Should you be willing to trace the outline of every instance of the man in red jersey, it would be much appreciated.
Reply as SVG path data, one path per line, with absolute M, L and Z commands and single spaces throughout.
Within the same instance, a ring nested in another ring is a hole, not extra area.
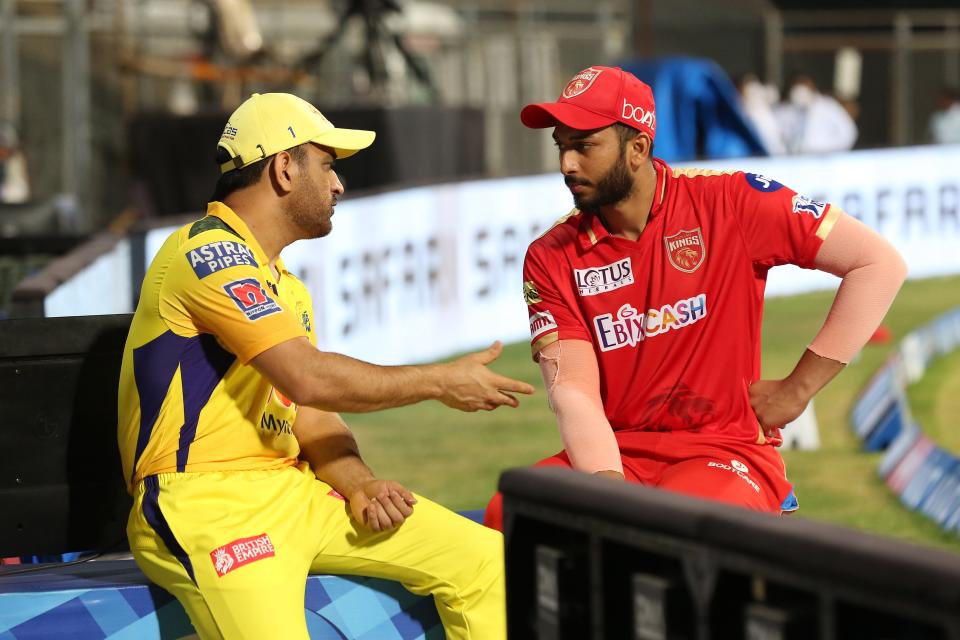
M 652 155 L 657 120 L 651 88 L 618 68 L 590 67 L 573 76 L 557 102 L 525 106 L 520 118 L 528 128 L 552 128 L 564 177 L 577 208 L 529 246 L 524 265 L 524 295 L 529 311 L 533 356 L 539 363 L 566 450 L 537 464 L 567 467 L 777 514 L 798 507 L 777 447 L 780 427 L 798 417 L 814 394 L 831 380 L 865 343 L 884 316 L 907 272 L 901 257 L 883 238 L 833 205 L 813 201 L 762 175 L 673 169 Z M 790 375 L 781 380 L 760 380 L 760 345 L 764 290 L 768 269 L 786 263 L 827 271 L 844 278 L 827 320 Z M 498 493 L 487 508 L 486 524 L 500 529 L 503 509 Z

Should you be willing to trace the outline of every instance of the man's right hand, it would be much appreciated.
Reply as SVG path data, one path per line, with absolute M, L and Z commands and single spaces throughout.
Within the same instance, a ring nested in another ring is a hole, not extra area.
M 439 400 L 449 407 L 469 412 L 481 410 L 492 410 L 503 405 L 516 407 L 520 404 L 513 393 L 532 394 L 534 390 L 532 385 L 500 375 L 492 371 L 486 366 L 495 360 L 502 353 L 502 345 L 498 340 L 485 350 L 464 356 L 452 362 L 438 366 L 440 389 Z

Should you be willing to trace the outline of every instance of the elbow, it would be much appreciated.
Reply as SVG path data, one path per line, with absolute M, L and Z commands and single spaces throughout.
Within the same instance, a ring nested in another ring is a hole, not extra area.
M 286 381 L 282 387 L 278 387 L 287 399 L 299 406 L 316 406 L 320 400 L 317 390 L 317 385 L 310 384 L 304 375 L 298 375 L 293 378 Z
M 298 381 L 289 383 L 279 390 L 287 397 L 287 399 L 299 406 L 313 406 L 314 399 L 312 397 L 311 391 L 307 385 Z
M 330 386 L 319 384 L 315 381 L 309 380 L 305 375 L 297 379 L 291 386 L 289 394 L 284 390 L 286 397 L 299 406 L 307 406 L 324 411 L 332 412 L 347 411 L 351 409 L 339 394 L 333 392 Z
M 908 273 L 908 266 L 902 255 L 898 252 L 895 252 L 895 258 L 891 267 L 893 278 L 899 287 L 906 280 Z

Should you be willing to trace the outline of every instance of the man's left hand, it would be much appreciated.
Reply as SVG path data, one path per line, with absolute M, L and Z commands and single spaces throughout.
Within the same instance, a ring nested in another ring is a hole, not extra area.
M 394 480 L 374 480 L 366 481 L 362 486 L 347 497 L 354 520 L 375 532 L 386 531 L 400 526 L 413 512 L 413 506 L 417 501 L 411 492 Z

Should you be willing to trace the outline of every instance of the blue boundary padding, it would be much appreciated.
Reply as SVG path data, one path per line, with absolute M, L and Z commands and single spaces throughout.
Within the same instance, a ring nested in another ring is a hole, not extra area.
M 921 510 L 925 502 L 948 469 L 956 464 L 957 460 L 948 452 L 936 446 L 930 453 L 905 488 L 901 497 L 902 502 L 914 510 Z
M 951 464 L 944 471 L 942 476 L 930 492 L 922 506 L 922 512 L 938 523 L 941 527 L 945 525 L 952 512 L 958 508 L 958 500 L 960 500 L 960 460 L 953 459 Z
M 54 564 L 24 572 L 24 564 L 0 568 L 0 640 L 35 640 L 63 638 L 67 633 L 72 640 L 167 640 L 193 634 L 193 629 L 182 607 L 165 591 L 150 583 L 131 560 L 100 560 L 70 565 Z M 322 575 L 307 578 L 304 607 L 309 632 L 313 640 L 442 640 L 445 636 L 433 598 L 413 595 L 396 582 L 372 578 Z M 460 512 L 465 517 L 482 524 L 483 510 Z
M 908 464 L 905 471 L 901 464 L 923 436 L 918 425 L 911 421 L 905 386 L 910 381 L 917 382 L 931 361 L 937 357 L 950 353 L 960 346 L 960 307 L 957 307 L 907 335 L 900 343 L 899 353 L 888 360 L 874 375 L 857 397 L 850 415 L 850 420 L 855 432 L 862 438 L 867 451 L 887 450 L 878 467 L 878 472 L 895 491 L 899 491 L 901 500 L 905 506 L 919 511 L 948 531 L 960 531 L 960 457 L 939 447 L 933 447 L 919 465 Z
M 855 402 L 851 415 L 851 419 L 855 432 L 862 438 L 873 429 L 876 423 L 888 405 L 896 402 L 896 386 L 894 364 L 888 363 L 881 368 L 868 383 Z
M 168 640 L 192 634 L 193 629 L 181 605 L 164 591 L 150 584 L 131 560 L 93 562 L 59 570 L 55 565 L 35 573 L 5 576 L 0 571 L 0 640 L 34 640 L 59 639 L 68 634 L 71 640 Z M 444 632 L 432 598 L 411 594 L 396 582 L 373 578 L 317 575 L 308 577 L 305 601 L 305 614 L 312 640 L 340 640 L 344 638 L 387 640 L 442 640 Z
M 915 423 L 911 423 L 903 428 L 897 437 L 890 445 L 887 450 L 878 467 L 878 472 L 881 477 L 886 479 L 902 460 L 906 454 L 910 451 L 921 434 L 921 431 Z
M 873 452 L 886 450 L 902 431 L 905 425 L 905 408 L 903 402 L 895 401 L 880 416 L 869 432 L 863 435 L 864 441 L 864 449 Z

